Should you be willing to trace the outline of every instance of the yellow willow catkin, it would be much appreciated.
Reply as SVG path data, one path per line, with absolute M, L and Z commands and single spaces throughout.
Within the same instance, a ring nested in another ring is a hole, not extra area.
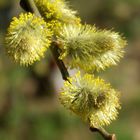
M 65 81 L 61 92 L 59 97 L 61 102 L 65 107 L 73 112 L 83 119 L 85 121 L 90 123 L 90 126 L 94 127 L 98 127 L 110 124 L 112 120 L 115 120 L 118 114 L 118 109 L 120 109 L 119 94 L 119 92 L 115 91 L 110 85 L 110 84 L 105 83 L 105 81 L 99 78 L 96 78 L 92 75 L 89 74 L 81 75 L 79 71 L 75 76 L 69 78 L 69 81 Z
M 124 52 L 124 48 L 126 44 L 126 41 L 117 33 L 112 31 L 104 30 L 98 30 L 94 27 L 96 26 L 86 25 L 64 25 L 60 32 L 59 31 L 58 39 L 62 47 L 61 46 L 62 52 L 60 58 L 66 60 L 70 59 L 71 60 L 67 61 L 69 66 L 72 68 L 79 68 L 85 71 L 86 72 L 94 72 L 95 70 L 100 71 L 98 70 L 103 70 L 107 67 L 111 66 L 112 65 L 116 65 L 119 61 L 121 57 L 123 57 Z
M 39 10 L 41 14 L 44 18 L 46 21 L 47 23 L 49 20 L 51 26 L 50 27 L 57 32 L 62 24 L 79 24 L 81 19 L 76 16 L 77 12 L 72 10 L 69 8 L 69 4 L 66 1 L 62 0 L 35 0 L 36 5 Z
M 52 34 L 50 30 L 47 27 L 47 25 L 45 21 L 41 18 L 34 15 L 30 13 L 25 13 L 27 14 L 21 14 L 19 17 L 19 18 L 14 17 L 8 29 L 8 31 L 6 37 L 6 49 L 9 56 L 16 62 L 22 64 L 20 65 L 25 65 L 27 66 L 32 64 L 36 61 L 42 59 L 40 58 L 44 57 L 44 54 L 50 45 L 51 41 Z

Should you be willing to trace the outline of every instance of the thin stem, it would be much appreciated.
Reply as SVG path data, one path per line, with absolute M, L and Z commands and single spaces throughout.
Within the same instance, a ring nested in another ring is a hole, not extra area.
M 67 69 L 65 65 L 62 60 L 59 59 L 60 53 L 59 52 L 59 48 L 58 50 L 59 46 L 58 48 L 59 44 L 54 42 L 50 48 L 51 48 L 51 51 L 55 59 L 57 65 L 61 73 L 63 80 L 68 80 L 69 74 Z
M 90 127 L 90 129 L 92 132 L 96 132 L 100 133 L 105 140 L 117 140 L 115 134 L 111 134 L 107 132 L 104 128 L 96 128 Z

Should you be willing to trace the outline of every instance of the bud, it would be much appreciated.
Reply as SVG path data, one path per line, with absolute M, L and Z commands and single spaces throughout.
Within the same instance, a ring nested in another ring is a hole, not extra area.
M 68 65 L 72 68 L 80 68 L 87 72 L 93 72 L 94 70 L 98 71 L 102 69 L 103 70 L 107 67 L 111 66 L 112 65 L 116 65 L 122 56 L 123 57 L 124 52 L 123 49 L 126 44 L 126 41 L 117 33 L 111 31 L 103 30 L 97 30 L 94 26 L 86 25 L 65 25 L 61 30 L 58 36 L 58 40 L 62 45 L 61 50 L 62 48 L 62 53 L 60 57 L 62 59 L 68 60 L 66 59 L 69 58 Z
M 56 20 L 63 23 L 79 23 L 80 21 L 81 20 L 74 15 L 76 15 L 76 11 L 74 11 L 70 9 L 69 8 L 68 3 L 63 0 L 35 0 L 36 5 L 38 8 L 40 12 L 47 21 L 54 20 Z
M 111 88 L 110 84 L 106 84 L 103 80 L 99 78 L 95 78 L 94 76 L 89 74 L 81 75 L 79 71 L 74 77 L 69 78 L 69 81 L 65 81 L 64 83 L 64 87 L 63 87 L 59 97 L 61 102 L 65 107 L 73 112 L 79 116 L 85 121 L 90 123 L 90 126 L 94 127 L 98 127 L 110 124 L 112 120 L 115 120 L 118 114 L 118 109 L 120 109 L 119 97 L 119 93 L 113 89 Z
M 47 27 L 47 25 L 45 21 L 41 18 L 34 15 L 30 13 L 26 14 L 21 14 L 19 17 L 19 18 L 14 17 L 8 29 L 8 32 L 6 38 L 6 49 L 9 56 L 16 62 L 21 64 L 22 65 L 26 65 L 26 66 L 30 65 L 36 61 L 41 59 L 48 48 L 50 46 L 52 33 L 50 31 Z

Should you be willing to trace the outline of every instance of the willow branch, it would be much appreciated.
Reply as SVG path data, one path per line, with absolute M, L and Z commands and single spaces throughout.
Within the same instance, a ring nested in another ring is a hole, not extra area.
M 51 48 L 51 51 L 53 55 L 57 65 L 61 73 L 63 80 L 68 80 L 69 74 L 67 69 L 65 65 L 62 60 L 59 59 L 60 54 L 59 51 L 59 44 L 56 42 L 54 42 L 50 48 Z
M 51 51 L 53 55 L 57 65 L 62 75 L 62 77 L 64 80 L 68 80 L 69 74 L 66 67 L 65 66 L 65 65 L 62 60 L 59 59 L 60 54 L 59 49 L 59 44 L 57 42 L 53 42 L 51 48 L 50 46 L 51 50 Z M 41 15 L 34 2 L 34 0 L 21 0 L 20 3 L 21 6 L 25 11 L 35 13 L 33 14 L 37 14 L 36 15 L 41 17 Z M 93 132 L 97 132 L 102 135 L 102 137 L 106 140 L 116 140 L 116 138 L 115 134 L 109 134 L 105 129 L 101 128 L 96 128 L 90 127 L 90 130 Z
M 97 132 L 102 135 L 102 137 L 106 140 L 117 140 L 115 134 L 111 134 L 106 131 L 105 129 L 101 128 L 96 128 L 90 127 L 90 130 L 93 132 Z

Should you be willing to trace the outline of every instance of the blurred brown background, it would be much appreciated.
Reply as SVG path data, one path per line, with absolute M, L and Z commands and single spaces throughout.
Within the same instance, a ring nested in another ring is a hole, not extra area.
M 62 107 L 59 102 L 57 95 L 63 83 L 60 73 L 55 65 L 55 64 L 50 53 L 40 62 L 38 62 L 31 67 L 21 67 L 15 64 L 6 56 L 4 46 L 4 41 L 3 41 L 6 30 L 13 16 L 17 16 L 22 10 L 19 5 L 19 0 L 0 0 L 0 140 L 72 140 L 100 140 L 102 139 L 100 135 L 91 133 L 88 129 L 87 125 L 83 123 L 80 119 L 73 115 Z M 128 41 L 128 44 L 125 56 L 119 64 L 115 67 L 108 69 L 104 72 L 99 73 L 99 75 L 111 83 L 113 87 L 121 91 L 122 95 L 121 99 L 122 101 L 122 108 L 120 112 L 119 119 L 115 121 L 109 126 L 106 128 L 111 132 L 115 132 L 119 140 L 140 140 L 140 0 L 71 0 L 70 3 L 74 9 L 77 9 L 84 23 L 94 24 L 100 28 L 112 29 L 121 33 L 125 36 Z

